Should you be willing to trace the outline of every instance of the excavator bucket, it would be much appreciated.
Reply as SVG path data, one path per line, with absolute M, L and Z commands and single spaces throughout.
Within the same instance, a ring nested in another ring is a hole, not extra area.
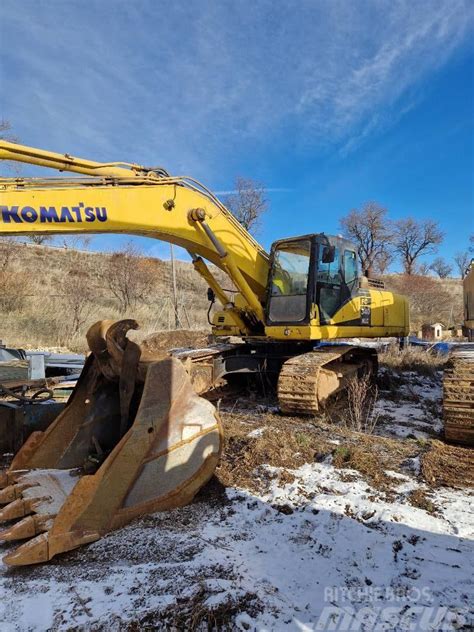
M 222 429 L 213 405 L 195 393 L 188 375 L 180 361 L 170 357 L 163 359 L 142 356 L 141 347 L 126 337 L 127 331 L 138 327 L 135 321 L 126 320 L 117 322 L 101 321 L 90 329 L 87 336 L 91 352 L 75 389 L 65 409 L 45 432 L 33 433 L 15 457 L 9 470 L 0 475 L 0 521 L 8 523 L 0 535 L 2 541 L 27 540 L 3 558 L 8 565 L 26 565 L 48 561 L 56 555 L 94 541 L 143 514 L 166 510 L 187 504 L 212 475 L 219 459 L 222 443 Z

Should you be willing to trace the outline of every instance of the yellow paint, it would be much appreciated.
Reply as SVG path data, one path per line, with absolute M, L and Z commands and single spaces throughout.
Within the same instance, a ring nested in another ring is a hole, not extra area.
M 371 326 L 350 325 L 343 324 L 360 318 L 361 301 L 367 297 L 356 297 L 347 302 L 334 316 L 328 325 L 320 325 L 318 317 L 313 318 L 308 325 L 291 324 L 265 327 L 265 334 L 269 337 L 275 339 L 300 340 L 322 340 L 342 338 L 361 337 L 368 338 L 394 336 L 407 336 L 409 332 L 409 326 L 408 303 L 405 297 L 386 291 L 370 289 Z

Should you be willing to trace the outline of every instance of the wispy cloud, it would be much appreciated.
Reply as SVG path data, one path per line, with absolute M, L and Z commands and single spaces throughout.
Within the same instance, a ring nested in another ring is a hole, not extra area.
M 293 189 L 289 188 L 263 188 L 263 192 L 264 191 L 268 193 L 288 193 L 293 191 Z M 218 190 L 213 192 L 217 195 L 234 195 L 238 193 L 239 193 L 239 191 L 235 189 L 231 189 L 233 190 Z
M 189 173 L 205 179 L 235 154 L 241 155 L 275 137 L 285 137 L 296 151 L 332 145 L 347 153 L 358 147 L 365 139 L 397 121 L 419 97 L 423 81 L 466 43 L 473 30 L 474 4 L 469 0 L 452 0 L 352 2 L 275 1 L 243 2 L 199 0 L 165 2 L 98 0 L 55 2 L 3 0 L 0 39 L 4 50 L 0 70 L 1 114 L 12 121 L 21 139 L 106 160 L 121 159 L 153 164 L 162 161 L 173 173 Z

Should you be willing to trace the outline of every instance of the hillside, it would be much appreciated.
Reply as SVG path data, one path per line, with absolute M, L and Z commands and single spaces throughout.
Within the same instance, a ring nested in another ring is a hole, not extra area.
M 151 281 L 146 289 L 146 296 L 124 311 L 120 309 L 118 300 L 114 297 L 104 278 L 112 256 L 108 254 L 18 243 L 3 280 L 0 301 L 0 339 L 9 345 L 29 348 L 60 347 L 75 351 L 85 351 L 85 332 L 90 324 L 101 319 L 134 318 L 140 323 L 142 337 L 159 330 L 174 328 L 174 315 L 171 301 L 172 287 L 170 262 L 157 259 L 142 259 L 138 262 L 144 266 L 144 272 Z M 207 312 L 209 304 L 207 300 L 207 285 L 194 270 L 191 263 L 177 261 L 177 281 L 179 300 L 179 317 L 183 328 L 191 329 L 208 329 Z M 78 326 L 73 325 L 75 311 L 80 311 Z
M 3 271 L 0 255 L 0 283 L 2 287 L 0 298 L 0 339 L 12 346 L 31 348 L 49 348 L 60 347 L 75 351 L 85 351 L 85 332 L 90 324 L 101 319 L 135 318 L 141 325 L 140 336 L 146 336 L 153 332 L 175 328 L 175 322 L 171 299 L 172 287 L 170 262 L 154 258 L 139 258 L 136 263 L 144 271 L 137 276 L 143 282 L 142 295 L 124 310 L 106 282 L 113 255 L 70 249 L 17 243 Z M 447 326 L 459 325 L 462 318 L 462 283 L 456 279 L 438 279 L 420 276 L 391 275 L 384 278 L 388 289 L 409 296 L 412 331 L 417 332 L 423 322 L 441 321 Z M 179 317 L 181 326 L 186 329 L 208 329 L 207 312 L 209 304 L 207 300 L 207 285 L 194 270 L 191 263 L 177 261 L 177 281 L 179 300 Z M 217 274 L 226 288 L 231 284 L 218 269 Z
M 418 275 L 409 276 L 400 274 L 387 275 L 384 279 L 387 289 L 406 296 L 410 305 L 410 317 L 411 331 L 416 334 L 424 323 L 442 322 L 446 327 L 459 327 L 463 318 L 462 280 L 453 278 L 442 279 Z

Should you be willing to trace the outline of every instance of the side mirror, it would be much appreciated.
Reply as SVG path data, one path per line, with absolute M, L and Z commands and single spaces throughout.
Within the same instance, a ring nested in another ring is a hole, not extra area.
M 324 246 L 322 254 L 322 263 L 329 264 L 334 262 L 335 260 L 335 246 L 329 245 L 325 246 Z
M 214 303 L 216 298 L 215 293 L 212 288 L 209 287 L 207 290 L 207 299 L 212 303 Z

